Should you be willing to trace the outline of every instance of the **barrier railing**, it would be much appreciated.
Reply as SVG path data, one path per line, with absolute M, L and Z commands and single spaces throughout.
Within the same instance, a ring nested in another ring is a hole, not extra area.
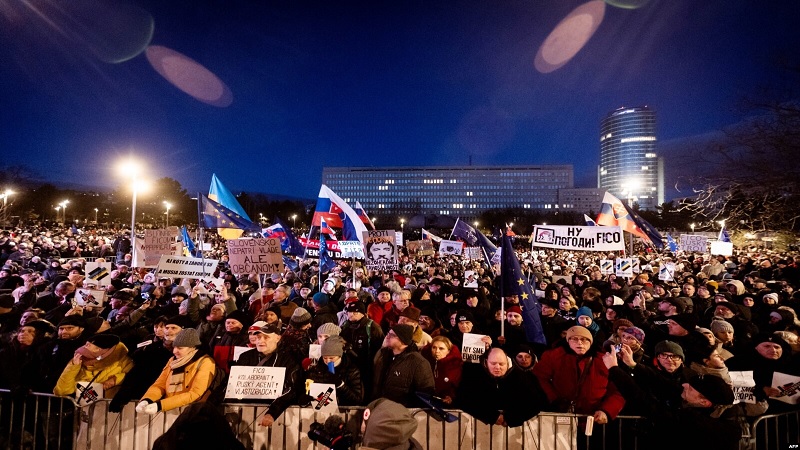
M 749 450 L 760 450 L 779 449 L 800 448 L 800 410 L 778 414 L 764 415 L 757 418 L 753 423 L 750 429 L 751 434 L 746 447 Z M 794 448 L 789 446 L 794 444 Z
M 0 390 L 0 449 L 23 450 L 33 449 L 54 450 L 72 450 L 74 440 L 74 432 L 80 411 L 72 398 L 55 396 L 46 394 L 26 395 L 13 395 L 9 390 Z

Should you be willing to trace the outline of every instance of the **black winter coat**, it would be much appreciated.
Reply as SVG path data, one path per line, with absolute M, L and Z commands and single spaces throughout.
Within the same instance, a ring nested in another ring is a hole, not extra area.
M 335 369 L 335 373 L 331 373 L 326 365 L 321 358 L 309 370 L 306 378 L 310 379 L 318 383 L 334 384 L 336 388 L 337 401 L 339 405 L 348 406 L 355 406 L 363 404 L 364 396 L 364 388 L 361 379 L 361 374 L 355 362 L 349 354 L 344 354 L 340 363 Z

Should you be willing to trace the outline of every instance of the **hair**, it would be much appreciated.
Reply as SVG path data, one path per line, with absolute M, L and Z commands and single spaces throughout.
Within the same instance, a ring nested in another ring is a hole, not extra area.
M 165 315 L 162 315 L 157 317 L 152 321 L 153 326 L 160 324 L 165 324 L 169 319 L 169 317 Z
M 452 351 L 453 344 L 450 340 L 450 339 L 444 336 L 440 335 L 439 336 L 433 337 L 431 342 L 431 346 L 434 343 L 439 342 L 443 343 L 448 350 L 448 351 Z
M 602 298 L 602 294 L 600 290 L 594 287 L 588 287 L 583 291 L 582 296 L 584 300 L 593 301 L 600 301 Z

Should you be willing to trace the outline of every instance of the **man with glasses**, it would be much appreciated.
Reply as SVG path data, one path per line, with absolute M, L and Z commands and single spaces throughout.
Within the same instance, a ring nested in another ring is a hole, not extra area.
M 422 407 L 421 401 L 415 396 L 419 392 L 433 395 L 434 389 L 434 380 L 431 366 L 419 352 L 417 347 L 413 340 L 413 326 L 406 324 L 399 324 L 392 327 L 387 334 L 384 343 L 384 347 L 376 354 L 374 362 L 375 371 L 373 389 L 373 399 L 384 397 L 408 407 Z
M 398 323 L 401 312 L 409 307 L 412 294 L 410 290 L 404 289 L 392 294 L 392 300 L 393 304 L 391 308 L 383 314 L 383 317 L 381 322 L 381 326 L 384 332 L 388 333 L 389 329 Z

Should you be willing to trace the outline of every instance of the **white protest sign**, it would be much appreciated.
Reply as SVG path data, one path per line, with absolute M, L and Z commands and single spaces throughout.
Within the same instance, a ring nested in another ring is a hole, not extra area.
M 313 360 L 317 360 L 321 358 L 321 345 L 319 344 L 310 344 L 309 347 L 309 355 L 308 353 L 309 358 Z
M 83 381 L 76 382 L 76 388 L 75 395 L 78 406 L 86 406 L 104 398 L 104 391 L 102 383 L 90 383 Z
M 440 255 L 461 255 L 462 251 L 463 242 L 460 241 L 442 240 L 439 246 L 439 251 Z
M 275 399 L 282 395 L 286 369 L 285 367 L 232 366 L 231 369 L 225 394 L 225 398 L 241 400 L 244 399 Z
M 205 278 L 199 279 L 197 283 L 200 287 L 200 293 L 213 295 L 215 294 L 219 294 L 224 286 L 224 281 L 222 278 L 206 277 Z
M 532 247 L 538 247 L 589 251 L 615 251 L 624 250 L 625 245 L 621 228 L 617 226 L 565 226 L 535 225 L 532 237 Z
M 218 260 L 162 255 L 158 264 L 156 272 L 158 277 L 165 277 L 195 279 L 201 279 L 211 276 L 214 272 L 218 264 Z
M 481 254 L 481 248 L 479 247 L 468 247 L 463 250 L 463 256 L 468 259 L 473 260 L 479 260 L 482 258 Z
M 710 251 L 711 255 L 716 255 L 731 256 L 733 253 L 733 243 L 731 242 L 713 241 L 711 245 Z
M 138 268 L 143 267 L 150 268 L 155 267 L 158 261 L 153 262 L 154 259 L 148 258 L 144 243 L 144 240 L 137 237 L 133 240 L 132 247 L 132 255 L 131 268 Z
M 780 391 L 780 395 L 772 398 L 790 404 L 798 404 L 800 401 L 800 377 L 786 374 L 779 372 L 774 372 L 772 382 L 772 386 Z
M 735 398 L 734 404 L 742 402 L 745 403 L 756 403 L 755 394 L 755 382 L 753 376 L 753 371 L 730 371 L 729 374 L 732 382 L 732 386 Z
M 614 265 L 612 260 L 604 259 L 603 259 L 599 261 L 599 265 L 601 273 L 601 274 L 606 275 L 614 274 Z
M 474 363 L 478 363 L 480 356 L 486 351 L 485 344 L 482 340 L 486 335 L 482 335 L 469 333 L 464 333 L 463 336 L 461 352 L 462 352 L 462 360 L 465 362 Z
M 471 270 L 464 271 L 464 287 L 471 288 L 478 288 L 478 277 L 475 271 Z
M 399 232 L 395 232 L 395 242 L 396 246 L 402 246 L 404 242 L 404 235 L 403 231 Z
M 235 346 L 234 348 L 233 361 L 238 361 L 240 356 L 247 351 L 251 350 L 251 348 L 250 347 L 240 346 Z
M 637 258 L 631 258 L 632 268 L 633 273 L 641 273 L 640 262 L 641 261 Z
M 309 396 L 312 397 L 311 404 L 312 409 L 317 412 L 334 414 L 338 414 L 338 403 L 336 393 L 336 389 L 333 384 L 317 383 L 311 383 L 309 389 Z
M 675 272 L 675 263 L 669 262 L 664 264 L 659 267 L 659 272 L 658 276 L 659 280 L 664 281 L 673 281 Z
M 106 295 L 106 290 L 100 290 L 84 288 L 80 288 L 76 290 L 74 298 L 76 305 L 81 306 L 102 307 L 104 303 Z
M 632 259 L 628 258 L 619 258 L 615 260 L 615 273 L 617 277 L 633 278 L 633 272 Z
M 436 252 L 433 247 L 433 240 L 419 240 L 417 241 L 410 241 L 405 245 L 408 251 L 410 256 L 427 256 L 432 255 Z
M 111 280 L 110 273 L 112 269 L 112 262 L 86 262 L 86 280 L 90 280 L 89 283 L 104 287 L 111 284 Z
M 338 241 L 339 249 L 343 257 L 354 258 L 358 258 L 363 259 L 364 257 L 363 249 L 362 245 L 360 241 Z
M 368 230 L 363 232 L 363 240 L 365 247 L 365 265 L 368 270 L 376 270 L 381 271 L 398 270 L 399 266 L 397 252 L 397 247 L 395 238 L 396 232 L 393 230 Z
M 278 238 L 240 238 L 226 241 L 229 257 L 229 265 L 233 273 L 238 274 L 265 274 L 282 273 L 284 269 L 284 265 L 282 257 L 280 239 Z
M 177 228 L 173 228 L 166 229 L 147 229 L 144 233 L 144 241 L 141 248 L 145 253 L 144 262 L 146 266 L 152 266 L 158 264 L 159 260 L 162 255 L 167 255 L 174 254 L 174 245 L 177 235 Z
M 694 252 L 705 253 L 708 248 L 707 237 L 700 235 L 696 235 L 680 234 L 680 241 L 681 249 L 685 252 Z

